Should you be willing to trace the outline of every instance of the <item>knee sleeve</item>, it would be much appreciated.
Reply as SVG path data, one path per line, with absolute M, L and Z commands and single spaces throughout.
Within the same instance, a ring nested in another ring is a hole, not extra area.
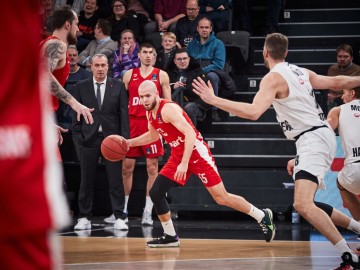
M 158 215 L 162 215 L 168 213 L 170 210 L 169 206 L 166 199 L 166 194 L 171 187 L 174 187 L 179 185 L 175 182 L 164 176 L 160 174 L 158 174 L 152 187 L 150 190 L 150 195 L 151 199 L 154 204 L 155 209 Z
M 314 201 L 315 205 L 327 213 L 330 218 L 331 216 L 333 211 L 333 207 L 327 204 L 320 202 L 318 202 Z

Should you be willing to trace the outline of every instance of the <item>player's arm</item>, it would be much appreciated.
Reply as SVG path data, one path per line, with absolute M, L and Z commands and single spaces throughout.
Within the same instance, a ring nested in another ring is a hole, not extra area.
M 165 104 L 162 110 L 162 117 L 165 122 L 170 123 L 178 130 L 185 135 L 184 151 L 181 162 L 178 166 L 174 178 L 177 180 L 186 180 L 186 175 L 188 168 L 188 164 L 193 151 L 194 145 L 195 145 L 196 135 L 195 131 L 188 122 L 187 122 L 182 113 L 182 109 L 178 105 L 169 103 L 171 104 Z
M 125 86 L 126 90 L 128 90 L 128 86 L 132 75 L 132 69 L 129 70 L 125 72 L 122 80 Z
M 333 107 L 329 112 L 327 117 L 327 121 L 328 121 L 332 129 L 334 129 L 338 128 L 339 122 L 339 118 L 341 107 Z
M 86 122 L 92 124 L 94 121 L 91 112 L 95 109 L 90 109 L 85 106 L 81 104 L 69 93 L 65 90 L 52 73 L 61 61 L 66 61 L 66 46 L 64 43 L 57 41 L 53 42 L 49 42 L 44 48 L 43 51 L 46 61 L 46 69 L 48 76 L 50 79 L 50 92 L 56 97 L 63 102 L 71 106 L 71 107 L 77 114 L 77 118 L 79 122 L 82 114 Z
M 160 75 L 159 73 L 162 90 L 163 96 L 164 99 L 171 100 L 171 91 L 170 82 L 168 74 L 164 71 L 160 70 Z
M 219 108 L 223 110 L 231 113 L 239 117 L 252 120 L 256 120 L 270 107 L 276 96 L 279 92 L 285 92 L 287 89 L 287 85 L 284 79 L 277 73 L 272 73 L 270 72 L 263 78 L 260 84 L 260 88 L 254 98 L 252 103 L 236 102 L 225 99 L 215 96 L 210 80 L 206 83 L 199 77 L 193 81 L 192 85 L 194 93 L 200 96 L 200 98 L 207 103 Z
M 331 89 L 332 90 L 339 91 L 345 89 L 352 89 L 356 87 L 360 86 L 360 76 L 332 76 L 334 77 L 320 75 L 310 70 L 307 70 L 309 74 L 309 78 L 310 82 L 314 89 L 325 90 Z
M 159 134 L 149 123 L 148 126 L 148 132 L 145 133 L 137 137 L 127 140 L 128 147 L 132 147 L 139 146 L 143 145 L 150 144 L 153 142 L 158 140 L 159 138 Z

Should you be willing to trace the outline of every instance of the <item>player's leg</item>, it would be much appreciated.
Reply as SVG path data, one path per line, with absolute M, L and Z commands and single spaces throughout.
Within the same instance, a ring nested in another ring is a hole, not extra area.
M 146 192 L 145 205 L 142 217 L 142 225 L 153 225 L 152 214 L 153 203 L 150 197 L 149 193 L 152 186 L 158 174 L 158 158 L 146 158 L 146 160 L 148 179 L 146 188 Z
M 154 183 L 150 191 L 150 196 L 154 204 L 155 209 L 164 231 L 164 236 L 160 237 L 147 242 L 148 247 L 178 247 L 180 244 L 179 239 L 176 234 L 171 218 L 170 208 L 166 199 L 166 194 L 171 187 L 179 186 L 179 184 L 160 174 L 156 178 Z
M 360 201 L 357 195 L 354 194 L 344 189 L 341 189 L 339 186 L 340 193 L 343 201 L 346 207 L 350 212 L 352 216 L 355 220 L 360 220 Z
M 275 233 L 275 226 L 273 223 L 273 215 L 270 209 L 266 209 L 262 210 L 258 208 L 251 204 L 242 197 L 234 194 L 228 193 L 225 188 L 222 181 L 214 186 L 206 187 L 209 192 L 214 199 L 218 204 L 226 206 L 249 215 L 255 219 L 261 226 L 265 236 L 265 241 L 269 242 L 274 239 Z
M 295 178 L 294 201 L 294 207 L 302 217 L 303 217 L 323 235 L 343 254 L 347 252 L 351 254 L 354 262 L 358 262 L 358 258 L 349 247 L 345 240 L 341 235 L 330 218 L 325 211 L 316 206 L 313 200 L 315 193 L 318 188 L 318 182 L 317 178 L 309 173 L 300 170 Z

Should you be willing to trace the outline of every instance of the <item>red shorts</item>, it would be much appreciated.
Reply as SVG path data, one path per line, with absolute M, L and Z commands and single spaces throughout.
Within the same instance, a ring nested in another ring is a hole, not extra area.
M 42 232 L 43 233 L 31 234 L 22 234 L 5 237 L 0 240 L 1 260 L 1 269 L 8 270 L 12 269 L 33 270 L 41 270 L 58 269 L 61 264 L 61 253 L 59 239 L 54 233 L 50 233 Z
M 130 147 L 129 151 L 127 152 L 126 157 L 133 158 L 139 157 L 146 156 L 146 158 L 156 158 L 164 155 L 164 149 L 163 147 L 162 140 L 160 139 L 150 144 L 134 147 Z M 139 136 L 147 132 L 148 130 L 148 120 L 145 118 L 130 118 L 130 138 L 138 137 Z
M 176 154 L 172 154 L 167 163 L 163 167 L 159 173 L 160 174 L 184 186 L 188 180 L 192 173 L 193 174 L 197 175 L 203 183 L 205 187 L 211 187 L 219 184 L 222 180 L 218 172 L 218 170 L 213 157 L 206 143 L 204 142 L 199 142 L 194 149 L 189 161 L 188 165 L 188 169 L 185 181 L 180 182 L 174 179 L 174 176 L 178 166 L 181 163 L 182 155 Z

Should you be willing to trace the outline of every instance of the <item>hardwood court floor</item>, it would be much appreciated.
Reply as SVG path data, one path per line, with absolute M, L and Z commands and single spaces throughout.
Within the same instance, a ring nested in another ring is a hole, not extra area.
M 155 269 L 168 270 L 191 269 L 271 269 L 285 270 L 310 269 L 332 269 L 340 264 L 340 257 L 338 251 L 327 241 L 307 224 L 301 224 L 293 225 L 287 222 L 277 223 L 277 235 L 272 243 L 266 243 L 262 238 L 261 232 L 256 223 L 249 221 L 175 221 L 176 228 L 181 238 L 181 248 L 164 248 L 156 249 L 146 247 L 146 242 L 153 235 L 158 237 L 161 233 L 161 228 L 159 223 L 155 221 L 154 228 L 140 226 L 140 220 L 130 220 L 129 227 L 129 232 L 118 233 L 105 224 L 93 222 L 93 227 L 91 231 L 83 232 L 77 234 L 71 229 L 62 233 L 65 269 L 84 269 L 88 270 L 99 269 Z M 355 234 L 344 230 L 343 234 L 354 250 L 359 241 Z

